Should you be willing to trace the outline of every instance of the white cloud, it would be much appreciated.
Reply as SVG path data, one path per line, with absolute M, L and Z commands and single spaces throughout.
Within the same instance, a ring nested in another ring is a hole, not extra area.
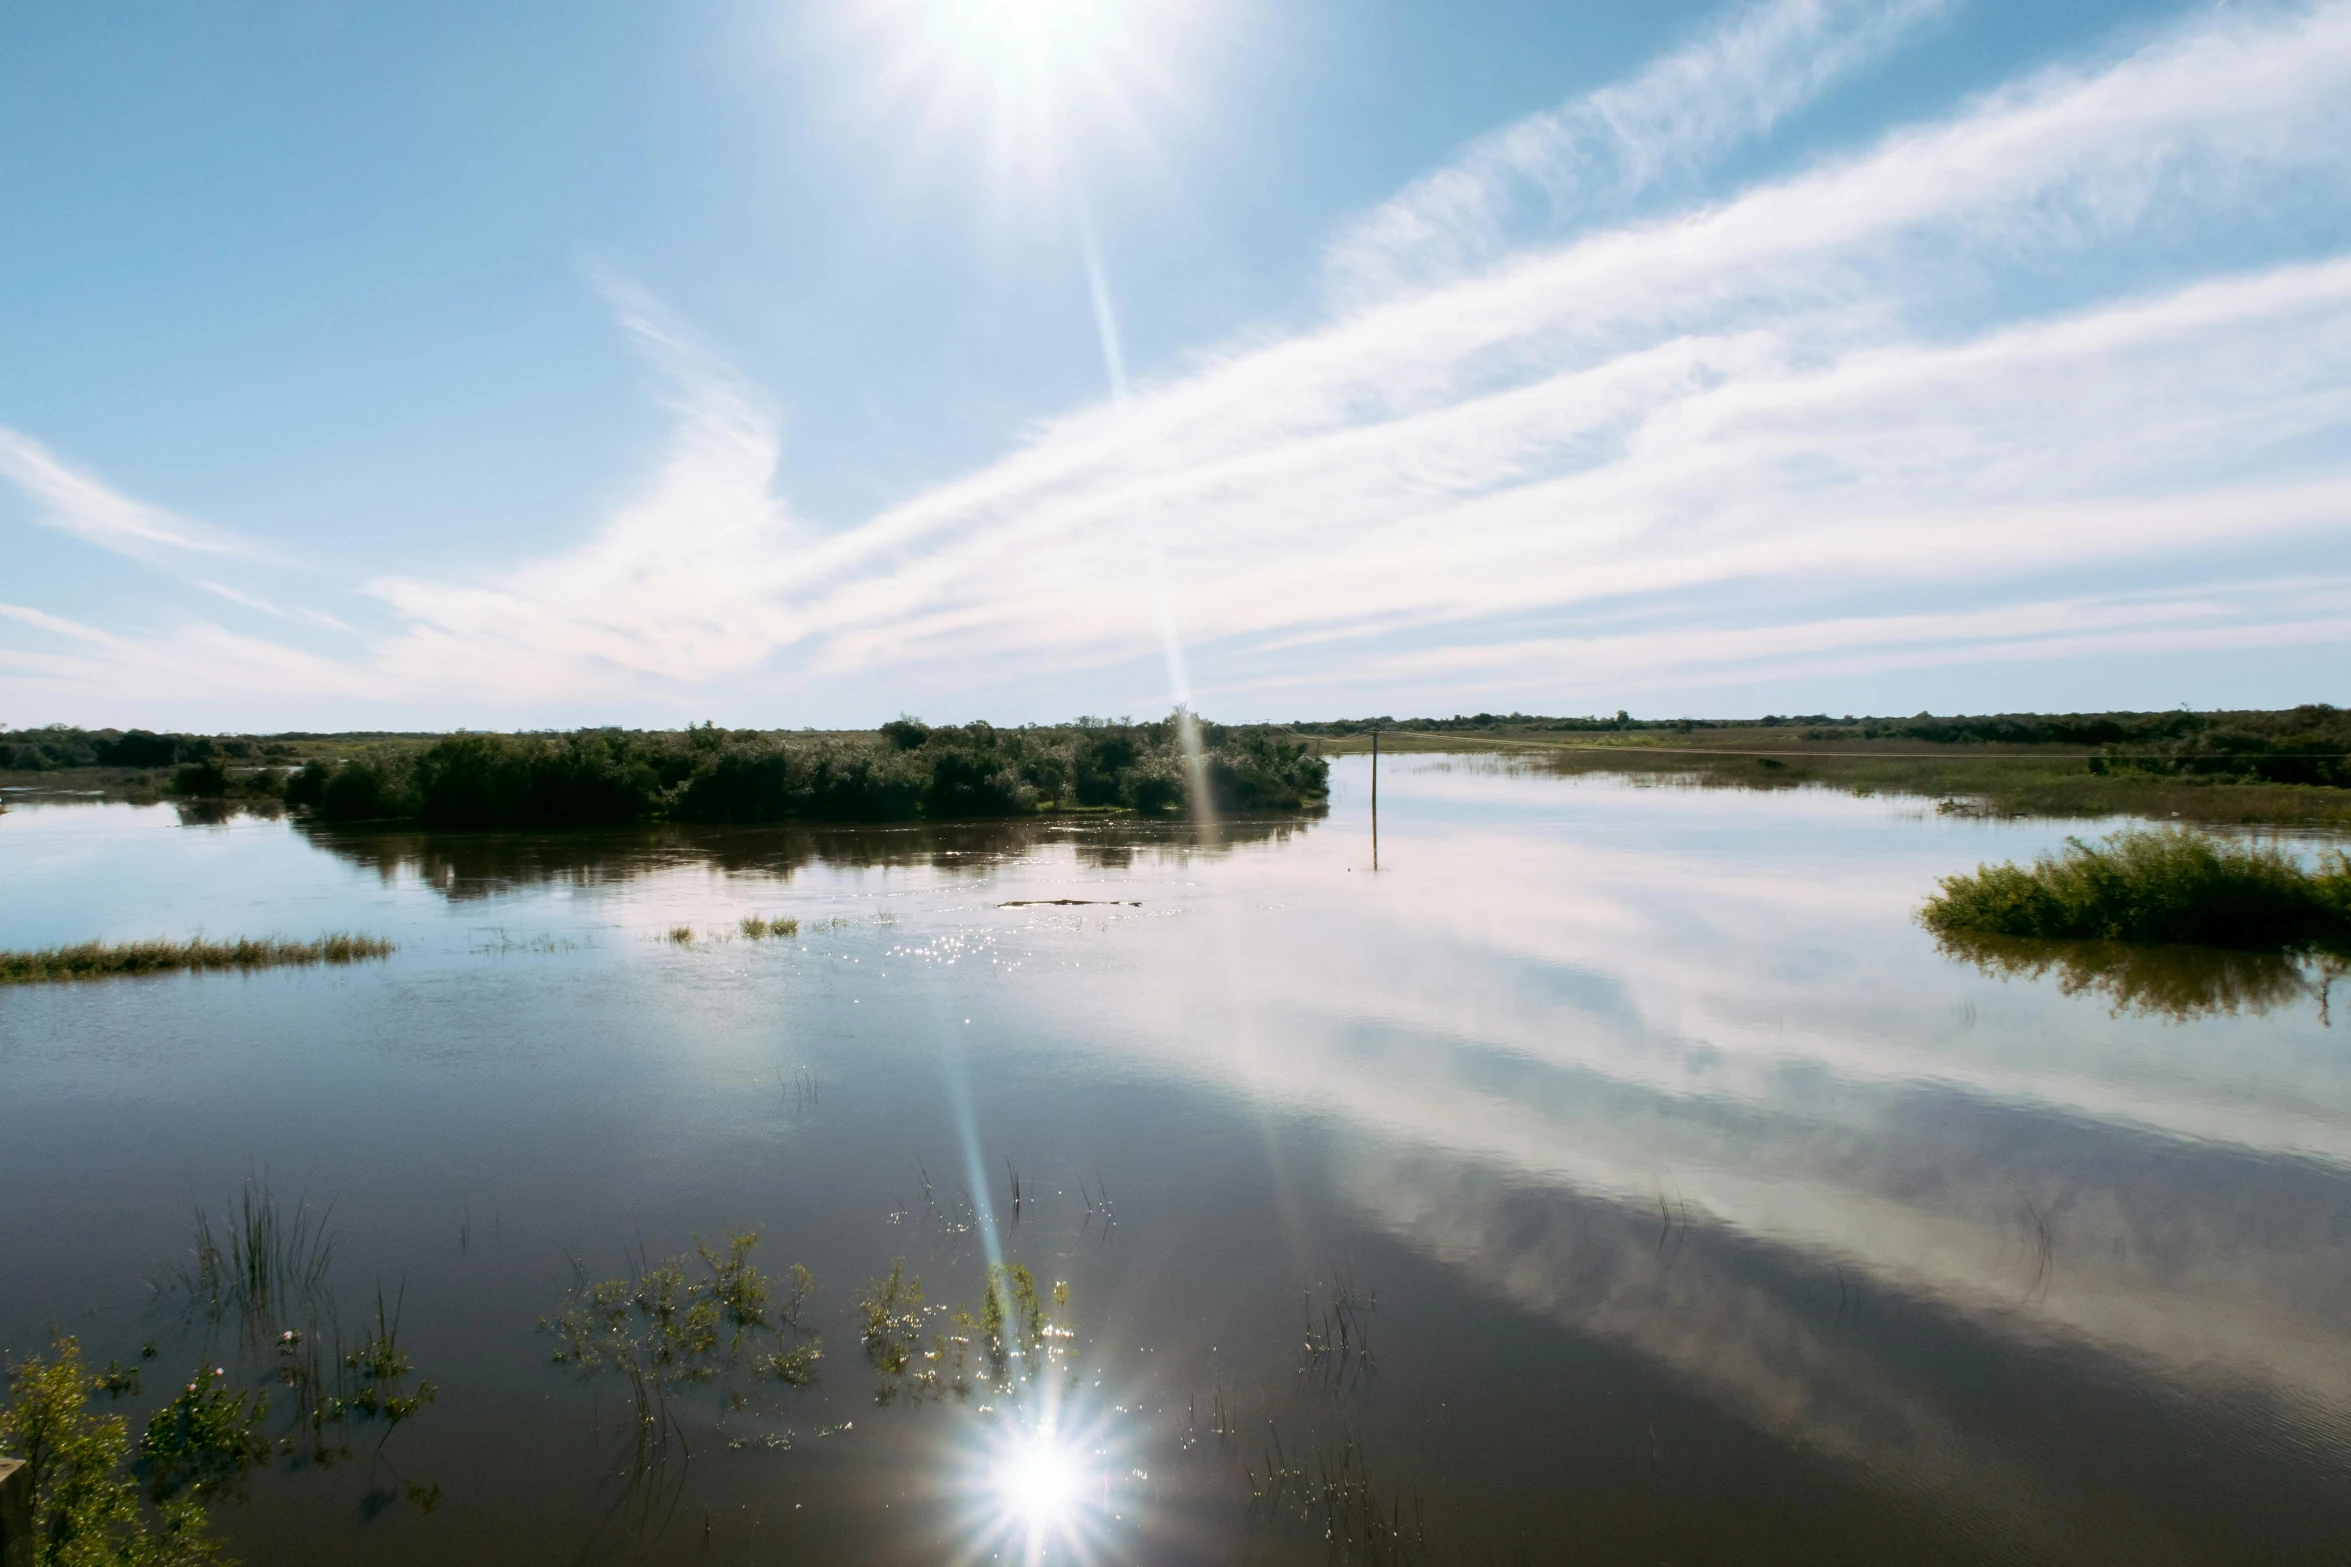
M 1489 260 L 1530 224 L 1588 215 L 1582 209 L 1694 171 L 1742 140 L 1761 134 L 1829 88 L 1878 60 L 1950 9 L 1950 0 L 1772 0 L 1730 12 L 1688 45 L 1633 76 L 1480 137 L 1453 162 L 1423 176 L 1350 226 L 1330 246 L 1325 263 L 1339 291 L 1350 297 L 1381 295 Z
M 300 619 L 335 630 L 351 633 L 355 629 L 346 622 L 317 610 L 301 606 L 290 608 L 283 607 L 259 595 L 209 579 L 195 579 L 194 586 L 243 607 L 283 619 Z
M 316 698 L 381 702 L 401 695 L 373 673 L 344 660 L 319 656 L 196 619 L 164 633 L 132 636 L 109 632 L 30 608 L 0 603 L 0 617 L 45 633 L 52 645 L 40 648 L 0 647 L 0 688 L 21 701 L 33 692 L 85 702 L 131 703 L 157 723 L 169 712 L 214 711 L 223 700 L 258 693 L 280 701 Z M 84 721 L 100 721 L 85 711 Z
M 70 466 L 36 440 L 19 431 L 0 426 L 0 475 L 14 482 L 36 503 L 38 520 L 113 552 L 151 561 L 179 552 L 239 555 L 258 555 L 257 546 L 236 536 L 127 497 L 88 472 Z
M 2151 590 L 2214 573 L 2253 545 L 2280 561 L 2329 561 L 2351 529 L 2351 255 L 2309 257 L 2297 212 L 2341 211 L 2351 188 L 2351 0 L 2302 8 L 2200 14 L 2126 58 L 2034 76 L 1849 155 L 1682 210 L 1505 250 L 1283 338 L 1236 345 L 1128 399 L 1055 418 L 998 461 L 841 532 L 803 530 L 777 495 L 782 420 L 718 353 L 640 289 L 602 278 L 611 310 L 653 365 L 676 427 L 661 469 L 575 549 L 465 581 L 386 577 L 368 585 L 408 623 L 352 666 L 352 678 L 408 700 L 582 710 L 711 689 L 872 690 L 877 707 L 941 700 L 986 683 L 1065 709 L 1071 670 L 1157 663 L 1158 627 L 1140 519 L 1149 514 L 1202 702 L 1233 717 L 1375 688 L 1442 701 L 1726 685 L 1757 673 L 1989 663 L 2077 648 L 2226 647 L 2322 640 L 2339 607 L 2283 614 L 2266 590 L 2215 590 L 2189 610 Z M 1934 8 L 1823 4 L 1748 11 L 1697 47 L 1568 114 L 1546 153 L 1497 162 L 1494 190 L 1576 162 L 1606 127 L 1608 179 L 1640 179 L 1755 130 L 1916 26 Z M 1726 82 L 1730 108 L 1672 136 L 1673 104 Z M 2033 618 L 2080 615 L 2063 636 Z
M 1602 232 L 1224 359 L 1134 400 L 1132 438 L 1099 409 L 1060 420 L 1024 449 L 816 551 L 804 602 L 828 673 L 914 662 L 964 670 L 1011 658 L 1039 668 L 1144 642 L 1128 517 L 1148 503 L 1195 641 L 1232 644 L 1227 666 L 1248 663 L 1250 643 L 1317 625 L 1447 624 L 1474 645 L 1486 619 L 1755 578 L 1868 588 L 1958 577 L 1976 582 L 2341 528 L 2343 458 L 2268 455 L 2342 427 L 2351 406 L 2351 262 L 2271 268 L 1953 340 L 1930 319 L 1961 273 L 1977 281 L 2016 261 L 2096 277 L 2159 225 L 2257 219 L 2277 180 L 2321 175 L 2337 190 L 2351 150 L 2351 9 L 2338 5 L 2282 18 L 2207 22 L 2096 75 L 2048 77 L 1975 106 L 1952 122 L 1894 134 L 1872 152 L 1679 218 Z
M 367 585 L 413 623 L 410 630 L 378 651 L 378 664 L 397 679 L 431 690 L 471 685 L 488 666 L 520 699 L 576 691 L 586 684 L 653 679 L 687 684 L 755 667 L 794 635 L 795 617 L 786 597 L 799 540 L 773 490 L 780 452 L 778 418 L 725 362 L 670 311 L 632 285 L 606 276 L 598 283 L 617 318 L 659 373 L 661 394 L 678 419 L 662 469 L 642 494 L 621 506 L 588 543 L 484 585 L 385 577 Z

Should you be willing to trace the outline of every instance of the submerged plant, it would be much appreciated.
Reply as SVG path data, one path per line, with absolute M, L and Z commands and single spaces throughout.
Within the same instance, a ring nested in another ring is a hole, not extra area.
M 254 1381 L 271 1383 L 280 1391 L 267 1399 L 229 1387 L 225 1367 L 203 1372 L 159 1414 L 140 1451 L 150 1482 L 169 1491 L 188 1483 L 201 1489 L 236 1477 L 226 1459 L 240 1447 L 227 1432 L 258 1427 L 265 1413 L 284 1412 L 274 1449 L 292 1464 L 330 1467 L 354 1456 L 342 1437 L 353 1424 L 382 1420 L 385 1437 L 437 1397 L 434 1384 L 417 1376 L 399 1342 L 399 1305 L 377 1285 L 374 1321 L 357 1347 L 347 1348 L 328 1274 L 336 1239 L 326 1223 L 331 1210 L 312 1211 L 301 1201 L 286 1209 L 263 1178 L 249 1179 L 236 1206 L 218 1222 L 199 1208 L 190 1258 L 157 1284 L 163 1300 L 174 1300 L 187 1323 L 204 1325 L 209 1341 L 232 1327 L 239 1360 Z M 428 1511 L 438 1493 L 433 1487 L 408 1486 L 407 1500 Z M 273 1443 L 254 1437 L 249 1462 L 265 1462 Z
M 741 934 L 747 939 L 753 940 L 790 938 L 799 935 L 799 920 L 793 917 L 769 918 L 756 914 L 743 917 L 739 924 Z
M 428 1380 L 418 1379 L 412 1388 L 403 1387 L 411 1372 L 410 1358 L 398 1346 L 399 1314 L 397 1303 L 388 1311 L 380 1282 L 376 1292 L 376 1321 L 373 1333 L 359 1348 L 342 1356 L 343 1369 L 355 1377 L 355 1383 L 341 1401 L 342 1408 L 362 1418 L 383 1418 L 393 1428 L 436 1399 L 438 1389 Z
M 1323 1539 L 1333 1562 L 1377 1564 L 1421 1563 L 1433 1560 L 1417 1491 L 1407 1496 L 1379 1484 L 1353 1436 L 1343 1434 L 1335 1447 L 1321 1446 L 1294 1461 L 1283 1449 L 1278 1431 L 1269 1426 L 1262 1473 L 1254 1460 L 1244 1465 L 1253 1516 L 1268 1521 L 1287 1519 L 1306 1525 Z
M 281 1207 L 264 1177 L 248 1178 L 235 1209 L 225 1215 L 219 1234 L 205 1209 L 197 1209 L 191 1258 L 161 1287 L 180 1296 L 186 1315 L 216 1324 L 233 1315 L 248 1342 L 258 1342 L 295 1317 L 312 1318 L 321 1313 L 335 1238 L 326 1225 L 332 1209 L 312 1213 L 300 1198 L 289 1213 Z
M 1377 1309 L 1376 1291 L 1358 1293 L 1351 1276 L 1344 1269 L 1334 1269 L 1329 1298 L 1317 1312 L 1312 1287 L 1301 1288 L 1301 1342 L 1297 1364 L 1300 1379 L 1325 1391 L 1341 1392 L 1359 1383 L 1374 1367 L 1369 1318 Z
M 114 1564 L 118 1567 L 197 1567 L 227 1563 L 196 1494 L 174 1496 L 152 1511 L 141 1507 L 131 1467 L 126 1426 L 120 1415 L 98 1416 L 87 1404 L 98 1384 L 84 1369 L 77 1340 L 63 1335 L 53 1342 L 50 1359 L 32 1358 L 8 1367 L 8 1403 L 0 1413 L 0 1454 L 21 1458 L 28 1468 L 32 1499 L 32 1562 L 38 1567 Z
M 904 1259 L 894 1259 L 888 1276 L 870 1281 L 854 1302 L 862 1322 L 861 1338 L 866 1358 L 879 1377 L 876 1402 L 887 1404 L 893 1399 L 919 1347 L 923 1308 L 922 1279 L 905 1275 Z
M 2337 851 L 2309 869 L 2274 846 L 2231 843 L 2184 829 L 2124 830 L 2094 845 L 2070 838 L 2061 854 L 2041 857 L 2031 866 L 1981 864 L 1973 875 L 1947 877 L 1921 911 L 1921 920 L 1938 935 L 1972 935 L 2158 944 L 2183 943 L 2250 951 L 2329 949 L 2351 952 L 2351 857 Z
M 912 1403 L 967 1398 L 980 1387 L 1002 1396 L 1017 1396 L 1063 1358 L 1064 1342 L 1074 1336 L 1061 1320 L 1069 1300 L 1066 1282 L 1052 1285 L 1049 1311 L 1029 1269 L 1019 1264 L 992 1264 L 987 1270 L 979 1308 L 924 1307 L 922 1279 L 905 1273 L 903 1259 L 896 1259 L 888 1276 L 870 1281 L 857 1299 L 866 1358 L 876 1373 L 875 1402 L 887 1405 L 904 1393 Z M 939 1319 L 941 1329 L 922 1339 L 926 1316 Z
M 557 1338 L 553 1359 L 588 1372 L 611 1369 L 664 1384 L 700 1383 L 740 1365 L 760 1379 L 801 1387 L 814 1381 L 821 1352 L 817 1331 L 803 1323 L 802 1314 L 817 1285 L 805 1266 L 794 1264 L 788 1286 L 779 1296 L 750 1259 L 759 1237 L 754 1230 L 730 1236 L 722 1252 L 695 1240 L 694 1250 L 638 1269 L 632 1276 L 590 1282 L 575 1262 L 576 1282 L 570 1299 L 555 1318 L 541 1318 L 541 1329 Z
M 200 1368 L 184 1389 L 152 1415 L 138 1446 L 138 1467 L 146 1478 L 150 1497 L 160 1504 L 183 1492 L 201 1499 L 225 1492 L 235 1495 L 247 1471 L 269 1459 L 270 1443 L 258 1430 L 268 1407 L 266 1399 L 228 1385 L 222 1368 Z

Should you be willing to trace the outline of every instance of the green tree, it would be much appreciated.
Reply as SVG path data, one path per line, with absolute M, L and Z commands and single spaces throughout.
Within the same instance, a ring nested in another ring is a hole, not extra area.
M 77 1339 L 63 1335 L 53 1343 L 51 1360 L 29 1359 L 8 1369 L 9 1404 L 0 1414 L 0 1448 L 25 1460 L 32 1477 L 35 1560 L 39 1567 L 224 1567 L 227 1560 L 210 1534 L 202 1505 L 189 1496 L 164 1503 L 153 1518 L 141 1506 L 127 1460 L 129 1444 L 123 1418 L 96 1414 L 87 1405 L 98 1384 L 82 1365 Z

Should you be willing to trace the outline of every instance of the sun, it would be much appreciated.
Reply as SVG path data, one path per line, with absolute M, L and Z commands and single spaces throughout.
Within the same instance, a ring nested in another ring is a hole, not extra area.
M 1198 25 L 1203 0 L 865 0 L 863 21 L 882 40 L 882 66 L 875 85 L 876 106 L 928 151 L 976 144 L 998 175 L 1031 181 L 1056 173 L 1077 154 L 1128 138 L 1146 138 L 1153 114 L 1177 95 L 1176 57 L 1185 31 Z

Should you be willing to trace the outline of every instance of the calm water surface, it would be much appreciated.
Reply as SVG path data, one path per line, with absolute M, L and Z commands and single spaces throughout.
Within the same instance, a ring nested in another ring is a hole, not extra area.
M 248 1562 L 1324 1561 L 1332 1512 L 1357 1561 L 2340 1562 L 2351 1534 L 2351 1059 L 2301 974 L 2233 980 L 2236 1012 L 2137 1006 L 2077 974 L 2003 975 L 1943 956 L 1909 916 L 1937 876 L 2054 845 L 2064 828 L 1945 821 L 1909 802 L 1656 788 L 1518 774 L 1468 758 L 1386 763 L 1375 875 L 1360 760 L 1339 763 L 1327 819 L 1230 826 L 1219 842 L 1132 824 L 507 837 L 309 834 L 285 821 L 184 825 L 170 808 L 19 804 L 0 817 L 0 946 L 162 934 L 378 931 L 401 945 L 382 965 L 0 990 L 0 1343 L 22 1356 L 71 1331 L 96 1365 L 154 1346 L 133 1423 L 201 1361 L 266 1386 L 277 1322 L 193 1319 L 169 1278 L 247 1189 L 327 1214 L 332 1261 L 304 1321 L 373 1322 L 379 1284 L 437 1401 L 397 1429 L 344 1427 L 345 1461 L 282 1457 L 216 1518 Z M 810 1268 L 820 1380 L 797 1390 L 733 1373 L 663 1391 L 646 1426 L 627 1378 L 556 1364 L 542 1322 L 591 1279 L 754 1227 L 768 1273 Z M 1038 1385 L 879 1405 L 853 1302 L 898 1257 L 925 1285 L 924 1335 L 980 1295 L 992 1255 L 1068 1285 L 1067 1338 Z M 789 941 L 712 940 L 749 913 L 800 920 Z M 1322 1345 L 1344 1291 L 1348 1352 Z

